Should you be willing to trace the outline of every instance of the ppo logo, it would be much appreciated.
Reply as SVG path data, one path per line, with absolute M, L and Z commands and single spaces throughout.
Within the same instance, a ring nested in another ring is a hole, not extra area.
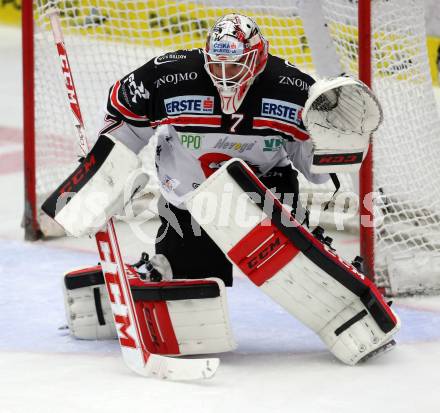
M 104 277 L 109 295 L 118 335 L 121 346 L 127 347 L 135 349 L 138 347 L 134 338 L 136 336 L 133 324 L 130 318 L 129 310 L 123 288 L 121 279 L 114 256 L 111 250 L 109 236 L 107 232 L 98 232 L 96 236 Z

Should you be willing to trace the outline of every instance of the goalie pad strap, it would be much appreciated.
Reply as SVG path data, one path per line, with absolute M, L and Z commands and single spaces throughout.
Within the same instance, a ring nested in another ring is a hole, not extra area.
M 366 310 L 362 310 L 362 311 L 344 323 L 334 331 L 335 335 L 337 336 L 341 335 L 341 334 L 363 318 L 369 314 Z
M 99 325 L 104 325 L 106 324 L 104 316 L 102 307 L 100 291 L 99 288 L 94 288 L 93 291 L 95 304 L 98 321 Z
M 326 211 L 329 207 L 331 203 L 335 198 L 337 193 L 339 190 L 341 185 L 338 177 L 336 173 L 331 173 L 329 174 L 335 188 L 335 190 L 332 195 L 332 196 L 323 207 L 323 211 Z M 309 225 L 306 226 L 309 227 Z
M 199 280 L 192 282 L 188 281 L 184 283 L 179 283 L 178 281 L 174 281 L 171 287 L 169 282 L 157 283 L 151 286 L 145 284 L 137 286 L 132 284 L 131 289 L 134 301 L 162 301 L 173 300 L 198 299 L 219 297 L 220 294 L 218 284 L 214 282 Z
M 76 271 L 73 271 L 67 274 L 64 279 L 65 286 L 67 290 L 71 290 L 80 289 L 84 287 L 93 287 L 93 296 L 98 322 L 100 326 L 106 325 L 101 298 L 101 292 L 99 286 L 104 284 L 104 279 L 100 265 L 88 269 Z
M 96 266 L 89 268 L 76 271 L 72 271 L 67 274 L 64 279 L 65 286 L 68 290 L 72 290 L 89 286 L 100 285 L 104 284 L 104 279 L 100 264 Z
M 256 205 L 271 218 L 274 234 L 280 232 L 293 243 L 295 247 L 314 263 L 360 298 L 378 324 L 382 331 L 389 332 L 395 327 L 397 320 L 392 312 L 373 283 L 342 260 L 330 250 L 324 249 L 323 245 L 296 222 L 292 216 L 288 215 L 278 200 L 262 184 L 254 175 L 249 173 L 240 161 L 230 163 L 227 167 L 227 171 L 242 189 L 249 194 L 258 194 L 253 199 Z M 262 225 L 260 224 L 253 233 L 243 238 L 231 251 L 234 256 L 234 251 L 241 251 L 242 256 L 248 255 L 242 249 L 246 247 L 246 237 L 255 236 L 255 232 L 261 231 Z M 277 266 L 268 271 L 268 279 L 285 265 L 281 265 L 281 260 Z M 248 250 L 247 253 L 253 252 Z

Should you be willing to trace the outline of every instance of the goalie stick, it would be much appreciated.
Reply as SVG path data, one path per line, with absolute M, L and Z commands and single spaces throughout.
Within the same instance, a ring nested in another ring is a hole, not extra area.
M 212 377 L 215 373 L 219 364 L 219 359 L 215 358 L 199 359 L 184 359 L 167 357 L 150 353 L 144 343 L 131 292 L 128 279 L 123 262 L 113 221 L 111 218 L 105 229 L 100 231 L 95 235 L 107 290 L 109 297 L 120 344 L 123 359 L 130 369 L 143 376 L 174 380 L 194 380 Z M 84 156 L 89 152 L 89 148 L 81 112 L 64 42 L 58 10 L 51 8 L 47 12 L 51 25 L 54 40 L 60 60 L 68 99 L 73 117 L 74 125 L 78 133 L 80 150 Z

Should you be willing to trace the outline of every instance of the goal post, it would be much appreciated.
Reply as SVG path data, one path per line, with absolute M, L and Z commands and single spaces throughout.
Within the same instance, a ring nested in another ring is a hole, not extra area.
M 440 174 L 440 121 L 434 96 L 427 55 L 423 0 L 252 0 L 89 0 L 23 0 L 23 65 L 25 98 L 25 164 L 26 186 L 25 217 L 26 237 L 50 236 L 61 231 L 45 219 L 39 208 L 43 200 L 75 167 L 78 153 L 68 112 L 64 108 L 61 76 L 55 69 L 57 56 L 51 44 L 46 9 L 54 5 L 59 9 L 72 69 L 76 75 L 76 84 L 88 135 L 96 140 L 109 87 L 119 78 L 159 54 L 179 49 L 203 47 L 208 30 L 217 18 L 228 12 L 241 12 L 255 19 L 271 45 L 269 50 L 315 76 L 336 75 L 344 72 L 371 84 L 383 107 L 385 120 L 373 138 L 373 144 L 363 165 L 358 184 L 349 176 L 341 176 L 342 187 L 330 217 L 336 221 L 336 213 L 342 212 L 341 222 L 346 227 L 346 218 L 359 208 L 360 226 L 360 250 L 365 259 L 368 274 L 391 295 L 440 291 L 440 190 L 435 184 Z M 300 183 L 306 201 L 318 206 L 325 205 L 334 191 L 332 184 L 320 186 L 307 184 L 303 178 Z
M 35 138 L 35 117 L 34 94 L 34 49 L 33 45 L 34 33 L 34 20 L 32 4 L 32 0 L 24 0 L 22 10 L 22 61 L 23 83 L 23 120 L 24 186 L 24 205 L 23 224 L 25 232 L 25 239 L 30 240 L 36 240 L 41 237 L 37 215 L 37 208 L 38 210 L 36 191 L 37 193 L 36 180 L 35 149 L 36 145 Z
M 370 222 L 374 222 L 373 209 L 373 201 L 371 197 L 367 197 L 366 195 L 373 192 L 373 142 L 371 142 L 368 152 L 362 164 L 359 174 L 359 229 L 360 255 L 364 261 L 364 266 L 366 274 L 369 278 L 374 280 L 375 276 L 374 261 L 374 227 L 367 225 Z M 358 54 L 358 69 L 359 79 L 363 81 L 367 86 L 372 87 L 371 47 L 371 0 L 358 0 L 358 22 L 359 27 L 358 38 L 359 53 Z

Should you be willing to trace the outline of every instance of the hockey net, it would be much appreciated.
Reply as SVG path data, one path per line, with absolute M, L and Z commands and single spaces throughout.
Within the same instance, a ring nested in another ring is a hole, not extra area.
M 27 206 L 35 211 L 25 215 L 28 238 L 35 237 L 40 229 L 46 237 L 60 232 L 40 214 L 39 207 L 47 195 L 74 169 L 79 153 L 69 112 L 66 107 L 63 84 L 46 14 L 49 7 L 57 7 L 60 11 L 66 44 L 88 135 L 93 144 L 100 127 L 109 87 L 116 80 L 158 54 L 184 48 L 203 47 L 208 29 L 216 19 L 227 12 L 242 12 L 253 17 L 270 43 L 271 53 L 284 57 L 302 69 L 320 75 L 334 75 L 344 72 L 358 76 L 358 1 L 348 0 L 234 0 L 175 1 L 159 0 L 86 0 L 52 1 L 34 0 L 32 44 L 34 55 L 34 126 L 27 138 L 35 151 L 35 183 L 30 179 L 37 200 L 27 199 Z M 436 291 L 440 286 L 440 191 L 435 182 L 440 175 L 440 123 L 433 92 L 426 49 L 423 0 L 373 0 L 372 5 L 372 56 L 373 86 L 383 106 L 385 122 L 374 137 L 374 187 L 370 190 L 375 193 L 374 227 L 375 237 L 373 256 L 376 281 L 390 293 L 395 294 Z M 341 229 L 356 226 L 357 200 L 357 177 L 341 176 L 342 186 L 326 217 Z M 335 191 L 331 183 L 323 186 L 309 185 L 302 179 L 302 201 L 313 206 L 312 223 L 318 224 L 323 206 Z M 147 191 L 157 191 L 153 180 Z M 30 2 L 24 2 L 24 8 L 29 8 Z

